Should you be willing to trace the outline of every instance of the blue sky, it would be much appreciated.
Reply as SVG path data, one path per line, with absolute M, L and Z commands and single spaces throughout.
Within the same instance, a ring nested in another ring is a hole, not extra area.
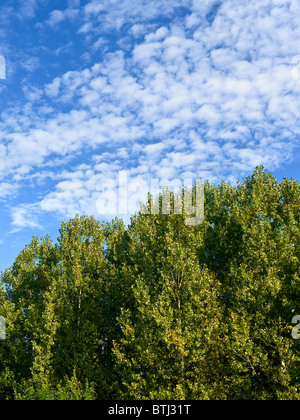
M 100 220 L 110 220 L 112 215 L 99 214 L 98 204 L 106 178 L 117 179 L 119 171 L 127 171 L 129 181 L 158 179 L 165 184 L 170 180 L 202 177 L 216 183 L 223 179 L 234 183 L 251 173 L 256 166 L 262 164 L 281 180 L 284 176 L 299 179 L 300 32 L 299 28 L 300 4 L 298 0 L 129 0 L 8 0 L 0 4 L 0 54 L 6 60 L 6 79 L 0 79 L 0 221 L 0 271 L 9 266 L 20 251 L 33 235 L 42 236 L 48 232 L 55 241 L 61 221 L 78 214 L 93 214 Z

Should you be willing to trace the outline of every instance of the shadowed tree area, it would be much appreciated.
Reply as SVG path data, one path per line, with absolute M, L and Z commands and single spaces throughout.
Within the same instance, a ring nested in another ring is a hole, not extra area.
M 101 224 L 92 217 L 77 217 L 62 225 L 56 245 L 47 237 L 33 239 L 1 277 L 0 314 L 6 320 L 6 340 L 0 340 L 0 399 L 66 400 L 113 399 L 223 399 L 265 399 L 269 400 L 299 399 L 300 343 L 292 338 L 292 317 L 300 314 L 299 244 L 300 240 L 300 187 L 298 181 L 285 179 L 279 183 L 265 168 L 259 167 L 245 181 L 234 186 L 223 182 L 218 186 L 205 182 L 205 221 L 197 226 L 186 226 L 184 215 L 170 214 L 149 215 L 136 213 L 127 228 L 118 218 L 109 223 Z

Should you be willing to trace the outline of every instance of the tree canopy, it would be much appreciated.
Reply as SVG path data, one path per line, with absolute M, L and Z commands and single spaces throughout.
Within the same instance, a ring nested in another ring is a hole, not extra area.
M 140 212 L 132 216 L 130 226 L 125 226 L 122 220 L 116 219 L 108 223 L 99 223 L 94 217 L 78 216 L 62 224 L 57 242 L 53 243 L 49 237 L 36 237 L 21 252 L 11 267 L 1 274 L 0 315 L 6 320 L 6 340 L 0 340 L 0 399 L 171 399 L 208 399 L 212 400 L 241 399 L 300 399 L 300 342 L 292 337 L 292 318 L 300 313 L 299 261 L 300 253 L 300 186 L 298 181 L 285 179 L 280 183 L 262 166 L 244 181 L 234 186 L 224 182 L 217 186 L 205 182 L 205 219 L 200 225 L 190 226 L 185 223 L 186 214 L 171 214 L 144 214 Z

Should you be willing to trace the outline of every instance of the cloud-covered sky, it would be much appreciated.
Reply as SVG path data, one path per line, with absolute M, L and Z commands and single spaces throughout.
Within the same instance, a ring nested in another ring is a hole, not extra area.
M 6 80 L 0 79 L 0 221 L 0 270 L 7 266 L 32 235 L 40 235 L 58 228 L 60 222 L 78 213 L 93 214 L 99 219 L 105 219 L 105 215 L 97 214 L 97 204 L 106 178 L 117 179 L 119 171 L 127 171 L 129 181 L 159 179 L 166 183 L 170 180 L 202 177 L 213 182 L 242 180 L 258 165 L 262 164 L 276 175 L 299 178 L 300 42 L 300 4 L 297 0 L 60 0 L 7 0 L 0 8 L 0 54 L 6 60 Z

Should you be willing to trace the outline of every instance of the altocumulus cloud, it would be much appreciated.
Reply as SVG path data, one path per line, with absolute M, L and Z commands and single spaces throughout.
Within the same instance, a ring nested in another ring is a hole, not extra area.
M 90 1 L 65 1 L 60 10 L 53 10 L 48 2 L 31 2 L 31 12 L 27 19 L 35 15 L 35 27 L 45 35 L 50 31 L 63 34 L 67 32 L 76 38 L 78 45 L 68 49 L 70 68 L 59 72 L 59 66 L 52 66 L 46 80 L 34 82 L 26 89 L 22 100 L 2 110 L 0 126 L 0 191 L 5 202 L 9 204 L 10 196 L 16 201 L 21 191 L 30 191 L 30 202 L 21 197 L 15 206 L 11 206 L 13 225 L 17 228 L 39 226 L 38 215 L 50 211 L 63 216 L 94 212 L 101 179 L 117 176 L 118 171 L 127 169 L 131 180 L 135 177 L 169 179 L 201 176 L 215 182 L 223 178 L 234 181 L 261 164 L 272 170 L 293 159 L 293 153 L 299 142 L 299 107 L 300 81 L 292 77 L 294 56 L 299 55 L 300 35 L 299 27 L 300 3 L 295 0 L 226 0 L 222 1 L 208 0 L 187 1 L 175 0 L 134 0 L 128 1 L 94 0 Z M 47 19 L 39 19 L 38 9 L 48 10 Z M 66 58 L 62 52 L 57 54 L 57 60 Z

